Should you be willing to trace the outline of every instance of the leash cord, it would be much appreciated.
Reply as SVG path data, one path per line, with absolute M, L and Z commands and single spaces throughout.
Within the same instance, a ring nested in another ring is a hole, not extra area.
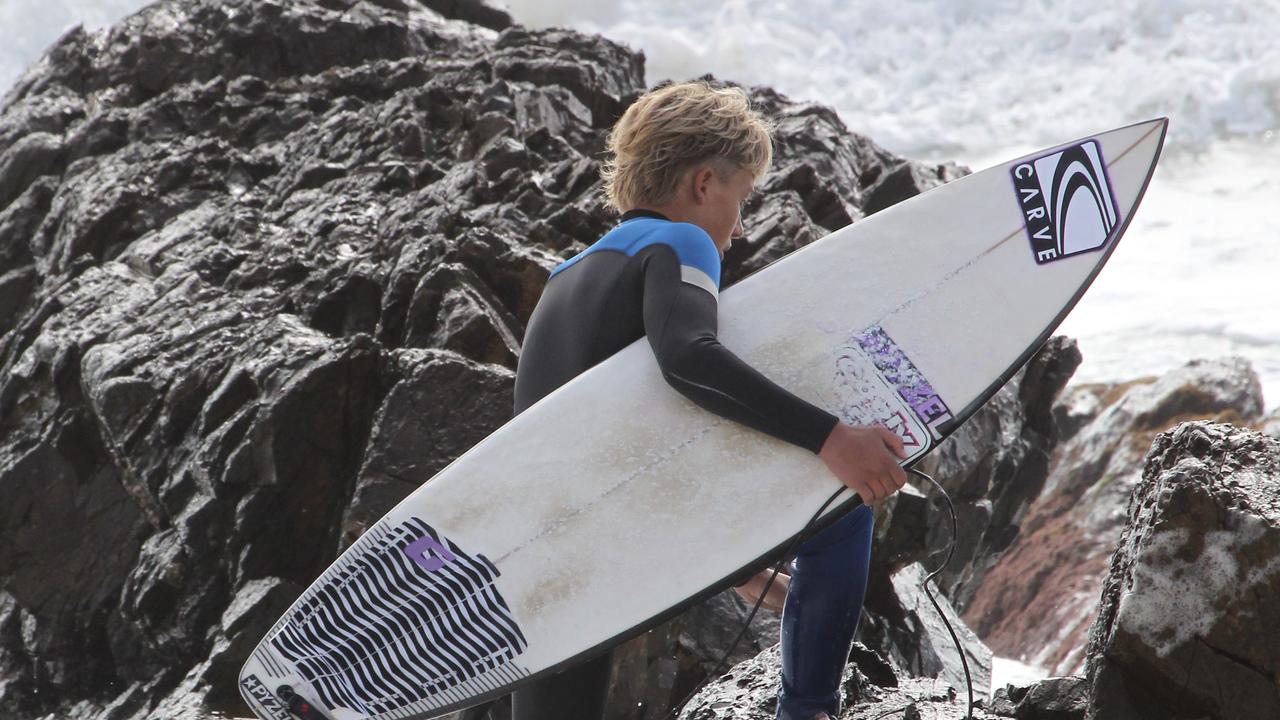
M 919 476 L 927 480 L 937 488 L 946 502 L 950 516 L 952 531 L 952 537 L 949 544 L 946 558 L 940 566 L 926 577 L 922 584 L 923 590 L 945 625 L 952 639 L 962 663 L 965 675 L 968 692 L 968 705 L 966 720 L 973 719 L 973 686 L 966 655 L 955 631 L 929 588 L 929 583 L 947 567 L 953 557 L 958 535 L 958 527 L 957 518 L 952 501 L 945 489 L 931 476 L 913 468 L 909 468 L 908 472 Z

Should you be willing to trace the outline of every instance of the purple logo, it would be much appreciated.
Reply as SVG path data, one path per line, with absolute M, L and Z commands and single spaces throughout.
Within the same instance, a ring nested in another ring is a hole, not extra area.
M 872 325 L 855 336 L 856 342 L 867 355 L 884 378 L 924 424 L 934 430 L 938 424 L 952 419 L 951 412 L 930 383 L 879 325 Z
M 430 535 L 428 534 L 417 538 L 404 548 L 403 552 L 423 569 L 428 572 L 435 572 L 442 568 L 446 563 L 455 560 L 456 556 Z M 426 555 L 431 551 L 440 557 Z

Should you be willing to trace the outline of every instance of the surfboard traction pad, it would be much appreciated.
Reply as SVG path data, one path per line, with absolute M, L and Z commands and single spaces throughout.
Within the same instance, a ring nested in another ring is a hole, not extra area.
M 359 539 L 357 551 L 332 568 L 271 631 L 253 656 L 276 678 L 300 678 L 306 685 L 298 690 L 314 704 L 348 716 L 405 717 L 429 712 L 518 681 L 530 673 L 513 660 L 527 648 L 527 641 L 494 583 L 501 573 L 483 554 L 471 555 L 421 519 L 413 517 L 393 527 L 379 522 Z M 252 707 L 280 720 L 293 717 L 280 705 L 280 692 L 273 693 L 252 673 L 241 681 L 242 694 Z
M 339 559 L 270 632 L 254 656 L 275 677 L 301 676 L 319 703 L 348 717 L 395 718 L 418 717 L 516 683 L 532 673 L 514 661 L 528 644 L 494 582 L 501 573 L 483 554 L 470 555 L 416 516 L 392 528 L 381 521 L 355 542 L 356 551 Z M 1091 138 L 1009 168 L 1035 262 L 1041 265 L 1077 254 L 1104 249 L 1123 228 L 1099 142 Z M 927 453 L 955 428 L 955 415 L 924 375 L 878 323 L 853 332 L 835 349 L 833 387 L 839 418 L 852 425 L 882 425 L 902 438 L 909 464 Z M 241 680 L 242 696 L 262 717 L 290 720 L 294 717 L 280 699 L 282 687 L 274 693 L 251 673 Z M 1079 192 L 1084 194 L 1086 224 L 1067 211 L 1080 207 Z M 297 668 L 289 672 L 282 659 Z

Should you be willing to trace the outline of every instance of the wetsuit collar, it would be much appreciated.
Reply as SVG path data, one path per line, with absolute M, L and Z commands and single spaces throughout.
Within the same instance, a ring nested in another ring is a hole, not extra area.
M 666 216 L 656 211 L 641 208 L 637 208 L 624 212 L 619 221 L 624 222 L 637 218 L 644 217 L 670 221 Z

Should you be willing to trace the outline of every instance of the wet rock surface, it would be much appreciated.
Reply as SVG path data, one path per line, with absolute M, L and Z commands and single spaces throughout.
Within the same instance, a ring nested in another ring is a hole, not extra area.
M 606 39 L 561 30 L 529 31 L 477 2 L 175 0 L 154 4 L 105 31 L 69 30 L 5 95 L 0 112 L 0 494 L 0 715 L 19 719 L 52 715 L 101 718 L 202 717 L 212 710 L 246 714 L 234 690 L 235 671 L 263 625 L 317 576 L 346 544 L 409 491 L 508 418 L 514 365 L 525 324 L 551 268 L 601 235 L 616 220 L 599 195 L 599 159 L 605 131 L 643 87 L 642 56 Z M 870 212 L 964 173 L 959 167 L 912 164 L 845 128 L 833 111 L 757 88 L 755 100 L 779 122 L 777 162 L 747 213 L 748 236 L 726 260 L 729 282 Z M 682 631 L 669 629 L 642 657 L 673 656 L 681 667 L 702 667 L 720 643 L 681 643 Z M 653 694 L 636 701 L 656 708 L 673 690 Z
M 1028 686 L 1018 686 L 1008 685 L 995 690 L 988 706 L 990 712 L 1001 717 L 1010 717 L 1022 720 L 1083 720 L 1086 716 L 1089 684 L 1084 676 L 1063 676 L 1047 678 Z
M 959 720 L 967 715 L 967 693 L 942 680 L 912 677 L 891 665 L 885 665 L 873 651 L 855 644 L 850 663 L 845 667 L 841 687 L 842 712 L 839 717 L 845 720 L 873 720 L 885 717 L 950 720 Z M 772 720 L 776 717 L 781 658 L 775 647 L 739 665 L 702 689 L 679 713 L 678 720 Z M 975 694 L 974 720 L 986 720 L 999 717 L 983 709 L 984 699 Z
M 1238 358 L 1208 361 L 1193 361 L 1162 376 L 1111 386 L 1080 386 L 1067 392 L 1054 411 L 1062 426 L 1075 432 L 1058 447 L 1042 490 L 1020 520 L 1018 534 L 1003 554 L 988 561 L 994 563 L 963 613 L 966 620 L 997 654 L 1046 668 L 1050 674 L 1082 674 L 1088 630 L 1093 623 L 1109 559 L 1128 521 L 1124 513 L 1129 496 L 1142 477 L 1143 459 L 1157 434 L 1189 418 L 1215 418 L 1243 424 L 1261 419 L 1262 399 L 1258 378 L 1248 363 Z
M 1272 718 L 1280 716 L 1280 659 L 1276 630 L 1280 625 L 1280 454 L 1280 442 L 1273 437 L 1226 424 L 1190 421 L 1156 438 L 1128 506 L 1127 525 L 1111 561 L 1096 622 L 1092 626 L 1088 648 L 1089 708 L 1090 718 Z

